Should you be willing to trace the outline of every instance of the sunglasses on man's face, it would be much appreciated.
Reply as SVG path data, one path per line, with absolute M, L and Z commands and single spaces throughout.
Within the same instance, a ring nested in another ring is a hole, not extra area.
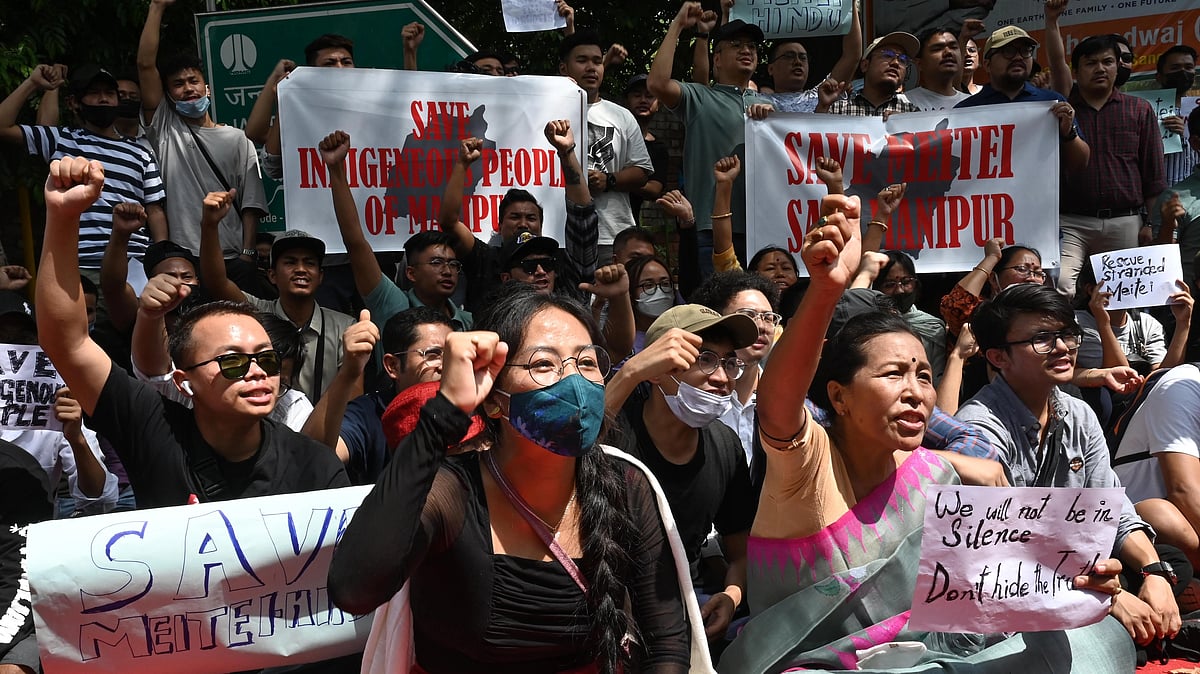
M 554 258 L 527 258 L 517 263 L 517 266 L 526 274 L 530 275 L 535 274 L 539 266 L 548 274 L 556 271 L 556 262 Z
M 181 369 L 188 371 L 214 362 L 218 364 L 221 375 L 228 380 L 237 380 L 243 378 L 248 372 L 252 362 L 257 362 L 259 366 L 267 376 L 275 376 L 279 374 L 281 369 L 281 358 L 276 350 L 266 350 L 255 354 L 239 353 L 226 353 Z

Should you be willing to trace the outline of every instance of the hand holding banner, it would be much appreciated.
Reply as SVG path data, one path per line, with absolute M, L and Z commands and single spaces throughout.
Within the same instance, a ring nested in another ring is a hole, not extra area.
M 1112 293 L 1105 308 L 1112 310 L 1165 305 L 1169 303 L 1171 295 L 1179 291 L 1176 285 L 1176 280 L 1183 280 L 1183 276 L 1179 246 L 1175 244 L 1153 245 L 1091 255 L 1090 259 L 1100 292 Z

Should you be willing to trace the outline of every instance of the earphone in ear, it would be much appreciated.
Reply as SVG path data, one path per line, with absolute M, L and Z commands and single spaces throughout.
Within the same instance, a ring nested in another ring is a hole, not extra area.
M 181 384 L 181 388 L 186 395 L 190 396 L 194 396 L 194 393 L 188 380 L 184 380 Z

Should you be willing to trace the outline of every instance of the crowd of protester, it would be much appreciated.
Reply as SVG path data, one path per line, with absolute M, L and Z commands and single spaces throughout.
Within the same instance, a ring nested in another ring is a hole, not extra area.
M 170 0 L 151 0 L 135 65 L 40 65 L 0 103 L 0 141 L 47 161 L 45 238 L 37 272 L 0 266 L 0 343 L 41 346 L 64 380 L 52 407 L 62 431 L 0 429 L 0 461 L 5 483 L 4 536 L 42 519 L 374 484 L 337 546 L 328 575 L 331 600 L 353 614 L 377 610 L 375 630 L 390 630 L 397 611 L 412 611 L 411 655 L 399 672 L 775 672 L 793 668 L 929 671 L 1124 671 L 1180 633 L 1183 615 L 1200 608 L 1200 414 L 1200 378 L 1191 326 L 1200 238 L 1196 151 L 1200 151 L 1200 114 L 1162 120 L 1184 151 L 1165 155 L 1155 110 L 1120 90 L 1136 54 L 1121 35 L 1089 36 L 1067 53 L 1057 24 L 1069 0 L 1046 0 L 1042 43 L 1013 25 L 988 31 L 980 20 L 864 41 L 858 10 L 830 73 L 812 73 L 803 39 L 766 40 L 753 25 L 684 1 L 653 56 L 611 101 L 603 97 L 605 71 L 628 60 L 626 50 L 576 26 L 573 7 L 556 1 L 567 23 L 557 69 L 587 93 L 587 128 L 548 118 L 542 131 L 564 175 L 565 222 L 544 223 L 544 204 L 520 188 L 503 196 L 496 236 L 479 239 L 462 220 L 465 175 L 480 157 L 484 139 L 464 139 L 445 183 L 437 226 L 408 238 L 402 256 L 371 248 L 344 169 L 352 133 L 332 127 L 319 144 L 344 255 L 305 231 L 259 232 L 268 205 L 260 173 L 283 174 L 276 86 L 298 63 L 281 57 L 243 130 L 212 119 L 206 73 L 195 55 L 164 53 L 158 32 Z M 885 186 L 867 219 L 831 157 L 812 167 L 828 189 L 819 220 L 797 245 L 747 250 L 745 124 L 780 113 L 872 116 L 1043 100 L 1060 136 L 1061 211 L 1036 224 L 1062 232 L 1061 265 L 1020 241 L 988 240 L 976 265 L 941 296 L 921 290 L 941 284 L 906 253 L 880 249 L 907 185 Z M 1126 488 L 1114 550 L 1076 585 L 1112 597 L 1110 618 L 1075 630 L 1008 635 L 930 634 L 908 629 L 928 484 Z M 1086 262 L 1090 254 L 1151 244 L 1179 245 L 1184 273 L 1166 307 L 1116 311 Z M 1185 95 L 1193 87 L 1196 50 L 1179 44 L 1158 55 L 1156 85 Z M 36 635 L 27 627 L 0 646 L 0 674 L 40 672 Z M 305 66 L 356 68 L 352 38 L 323 34 L 305 48 Z M 487 77 L 526 74 L 512 54 L 480 50 L 453 69 Z M 678 185 L 670 180 L 668 144 L 650 131 L 656 115 L 674 115 L 684 126 Z M 915 661 L 857 660 L 856 648 L 893 641 L 922 642 Z M 401 35 L 406 69 L 418 69 L 424 26 L 410 23 Z M 309 666 L 315 672 L 357 671 L 361 655 Z M 674 223 L 666 234 L 638 224 L 654 208 Z M 675 72 L 677 50 L 692 43 L 690 73 Z M 847 539 L 868 520 L 881 535 Z M 37 124 L 18 123 L 38 96 Z M 147 278 L 135 293 L 130 266 Z

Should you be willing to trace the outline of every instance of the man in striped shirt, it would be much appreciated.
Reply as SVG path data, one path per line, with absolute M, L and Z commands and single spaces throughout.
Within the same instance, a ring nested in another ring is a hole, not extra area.
M 130 237 L 129 254 L 139 260 L 150 242 L 167 238 L 167 224 L 164 208 L 165 194 L 156 160 L 146 148 L 134 140 L 122 137 L 114 128 L 118 109 L 117 79 L 108 71 L 95 65 L 81 66 L 72 73 L 68 85 L 67 104 L 81 122 L 81 127 L 18 125 L 17 118 L 24 105 L 35 93 L 55 90 L 65 84 L 50 65 L 40 65 L 0 105 L 0 141 L 12 145 L 23 144 L 29 154 L 38 156 L 47 162 L 67 156 L 84 157 L 102 162 L 107 177 L 101 195 L 80 217 L 79 256 L 82 273 L 97 283 L 103 254 L 112 233 L 112 212 L 115 204 L 134 201 L 146 209 L 148 232 L 144 229 Z

